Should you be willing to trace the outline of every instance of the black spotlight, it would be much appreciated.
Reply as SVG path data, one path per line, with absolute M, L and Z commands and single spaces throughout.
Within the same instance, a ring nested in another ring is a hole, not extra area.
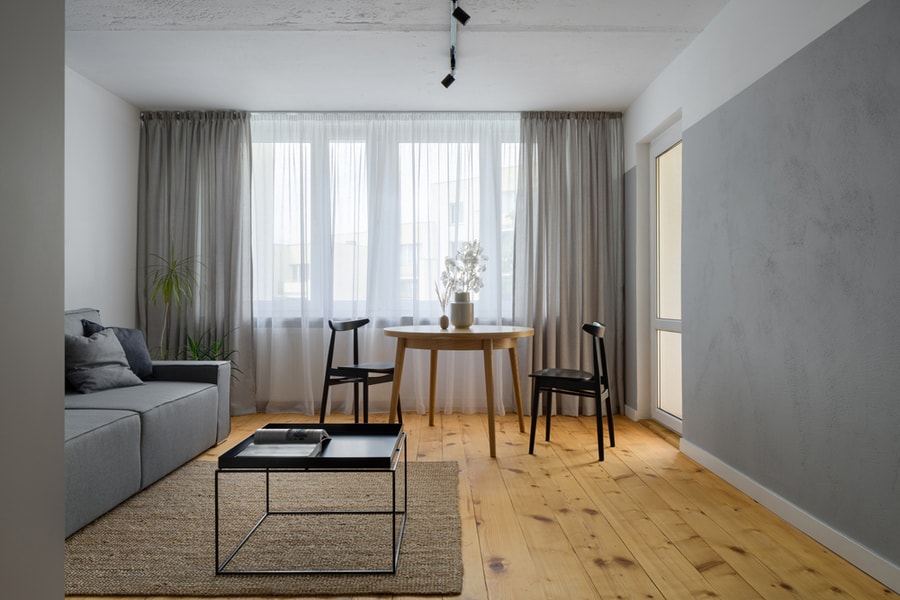
M 455 78 L 452 73 L 450 73 L 442 79 L 441 83 L 445 88 L 449 88 L 451 84 L 455 81 Z
M 470 15 L 464 11 L 460 6 L 456 6 L 452 12 L 452 16 L 457 19 L 458 22 L 464 26 L 466 25 L 470 18 Z

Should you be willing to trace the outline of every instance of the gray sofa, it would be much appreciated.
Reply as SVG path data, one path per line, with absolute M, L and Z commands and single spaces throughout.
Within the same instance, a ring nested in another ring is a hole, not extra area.
M 230 363 L 226 361 L 152 361 L 152 371 L 140 384 L 82 393 L 67 386 L 65 398 L 65 464 L 66 484 L 65 533 L 67 537 L 131 496 L 225 439 L 230 431 Z M 84 336 L 82 319 L 101 324 L 99 312 L 93 308 L 65 311 L 66 335 Z

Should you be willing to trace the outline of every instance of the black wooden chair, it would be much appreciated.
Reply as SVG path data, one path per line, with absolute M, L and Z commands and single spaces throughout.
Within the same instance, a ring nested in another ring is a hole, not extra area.
M 320 411 L 320 423 L 324 423 L 330 386 L 345 384 L 354 384 L 354 422 L 359 424 L 359 386 L 363 385 L 363 422 L 368 424 L 369 401 L 369 386 L 394 381 L 394 362 L 370 362 L 360 363 L 359 358 L 359 340 L 358 329 L 369 323 L 369 318 L 337 321 L 328 320 L 331 331 Z M 337 332 L 352 332 L 353 364 L 336 367 L 333 363 Z M 402 414 L 398 397 L 398 422 L 402 425 Z
M 550 433 L 552 402 L 553 392 L 596 398 L 597 434 L 600 461 L 604 461 L 604 446 L 602 420 L 601 400 L 605 400 L 608 424 L 610 447 L 615 447 L 614 426 L 608 380 L 608 373 L 604 340 L 605 325 L 596 322 L 583 324 L 582 329 L 592 337 L 593 373 L 581 370 L 552 368 L 543 369 L 531 374 L 533 388 L 531 410 L 531 425 L 529 447 L 529 454 L 533 454 L 535 439 L 539 397 L 543 392 L 545 400 L 544 411 L 546 423 L 546 441 L 550 441 Z

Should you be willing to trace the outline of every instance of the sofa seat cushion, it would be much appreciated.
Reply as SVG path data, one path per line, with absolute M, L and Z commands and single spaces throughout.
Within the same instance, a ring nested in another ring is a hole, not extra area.
M 65 411 L 64 423 L 65 441 L 65 533 L 67 537 L 140 490 L 141 476 L 140 443 L 141 434 L 140 417 L 132 411 L 109 410 L 73 409 Z
M 141 422 L 141 489 L 146 487 L 216 444 L 218 401 L 218 390 L 216 385 L 205 383 L 150 380 L 139 386 L 102 391 L 90 394 L 66 394 L 65 399 L 65 408 L 131 410 L 138 414 Z
M 207 389 L 217 387 L 208 383 L 149 380 L 140 386 L 105 390 L 88 394 L 66 393 L 65 398 L 65 408 L 81 408 L 121 410 L 128 410 L 140 413 L 147 412 L 159 406 L 190 396 Z

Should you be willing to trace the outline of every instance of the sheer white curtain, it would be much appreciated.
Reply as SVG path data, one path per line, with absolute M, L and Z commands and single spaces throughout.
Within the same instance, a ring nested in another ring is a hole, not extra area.
M 385 325 L 436 323 L 441 314 L 434 288 L 445 258 L 464 242 L 478 238 L 489 256 L 484 287 L 476 296 L 476 323 L 512 322 L 512 273 L 519 156 L 519 115 L 502 113 L 254 113 L 252 119 L 253 288 L 258 410 L 316 414 L 321 399 L 325 357 L 329 334 L 326 320 L 368 316 L 372 322 L 361 331 L 363 360 L 394 360 L 395 340 L 382 335 Z M 480 353 L 441 352 L 437 399 L 439 409 L 449 412 L 484 412 L 483 365 Z M 428 352 L 407 351 L 401 395 L 404 410 L 426 411 L 428 394 Z M 514 404 L 509 369 L 498 368 L 496 396 L 500 415 Z M 350 386 L 337 386 L 330 391 L 332 410 L 349 413 L 352 409 Z M 390 385 L 373 386 L 369 404 L 373 412 L 388 411 Z M 336 360 L 350 361 L 346 354 Z

